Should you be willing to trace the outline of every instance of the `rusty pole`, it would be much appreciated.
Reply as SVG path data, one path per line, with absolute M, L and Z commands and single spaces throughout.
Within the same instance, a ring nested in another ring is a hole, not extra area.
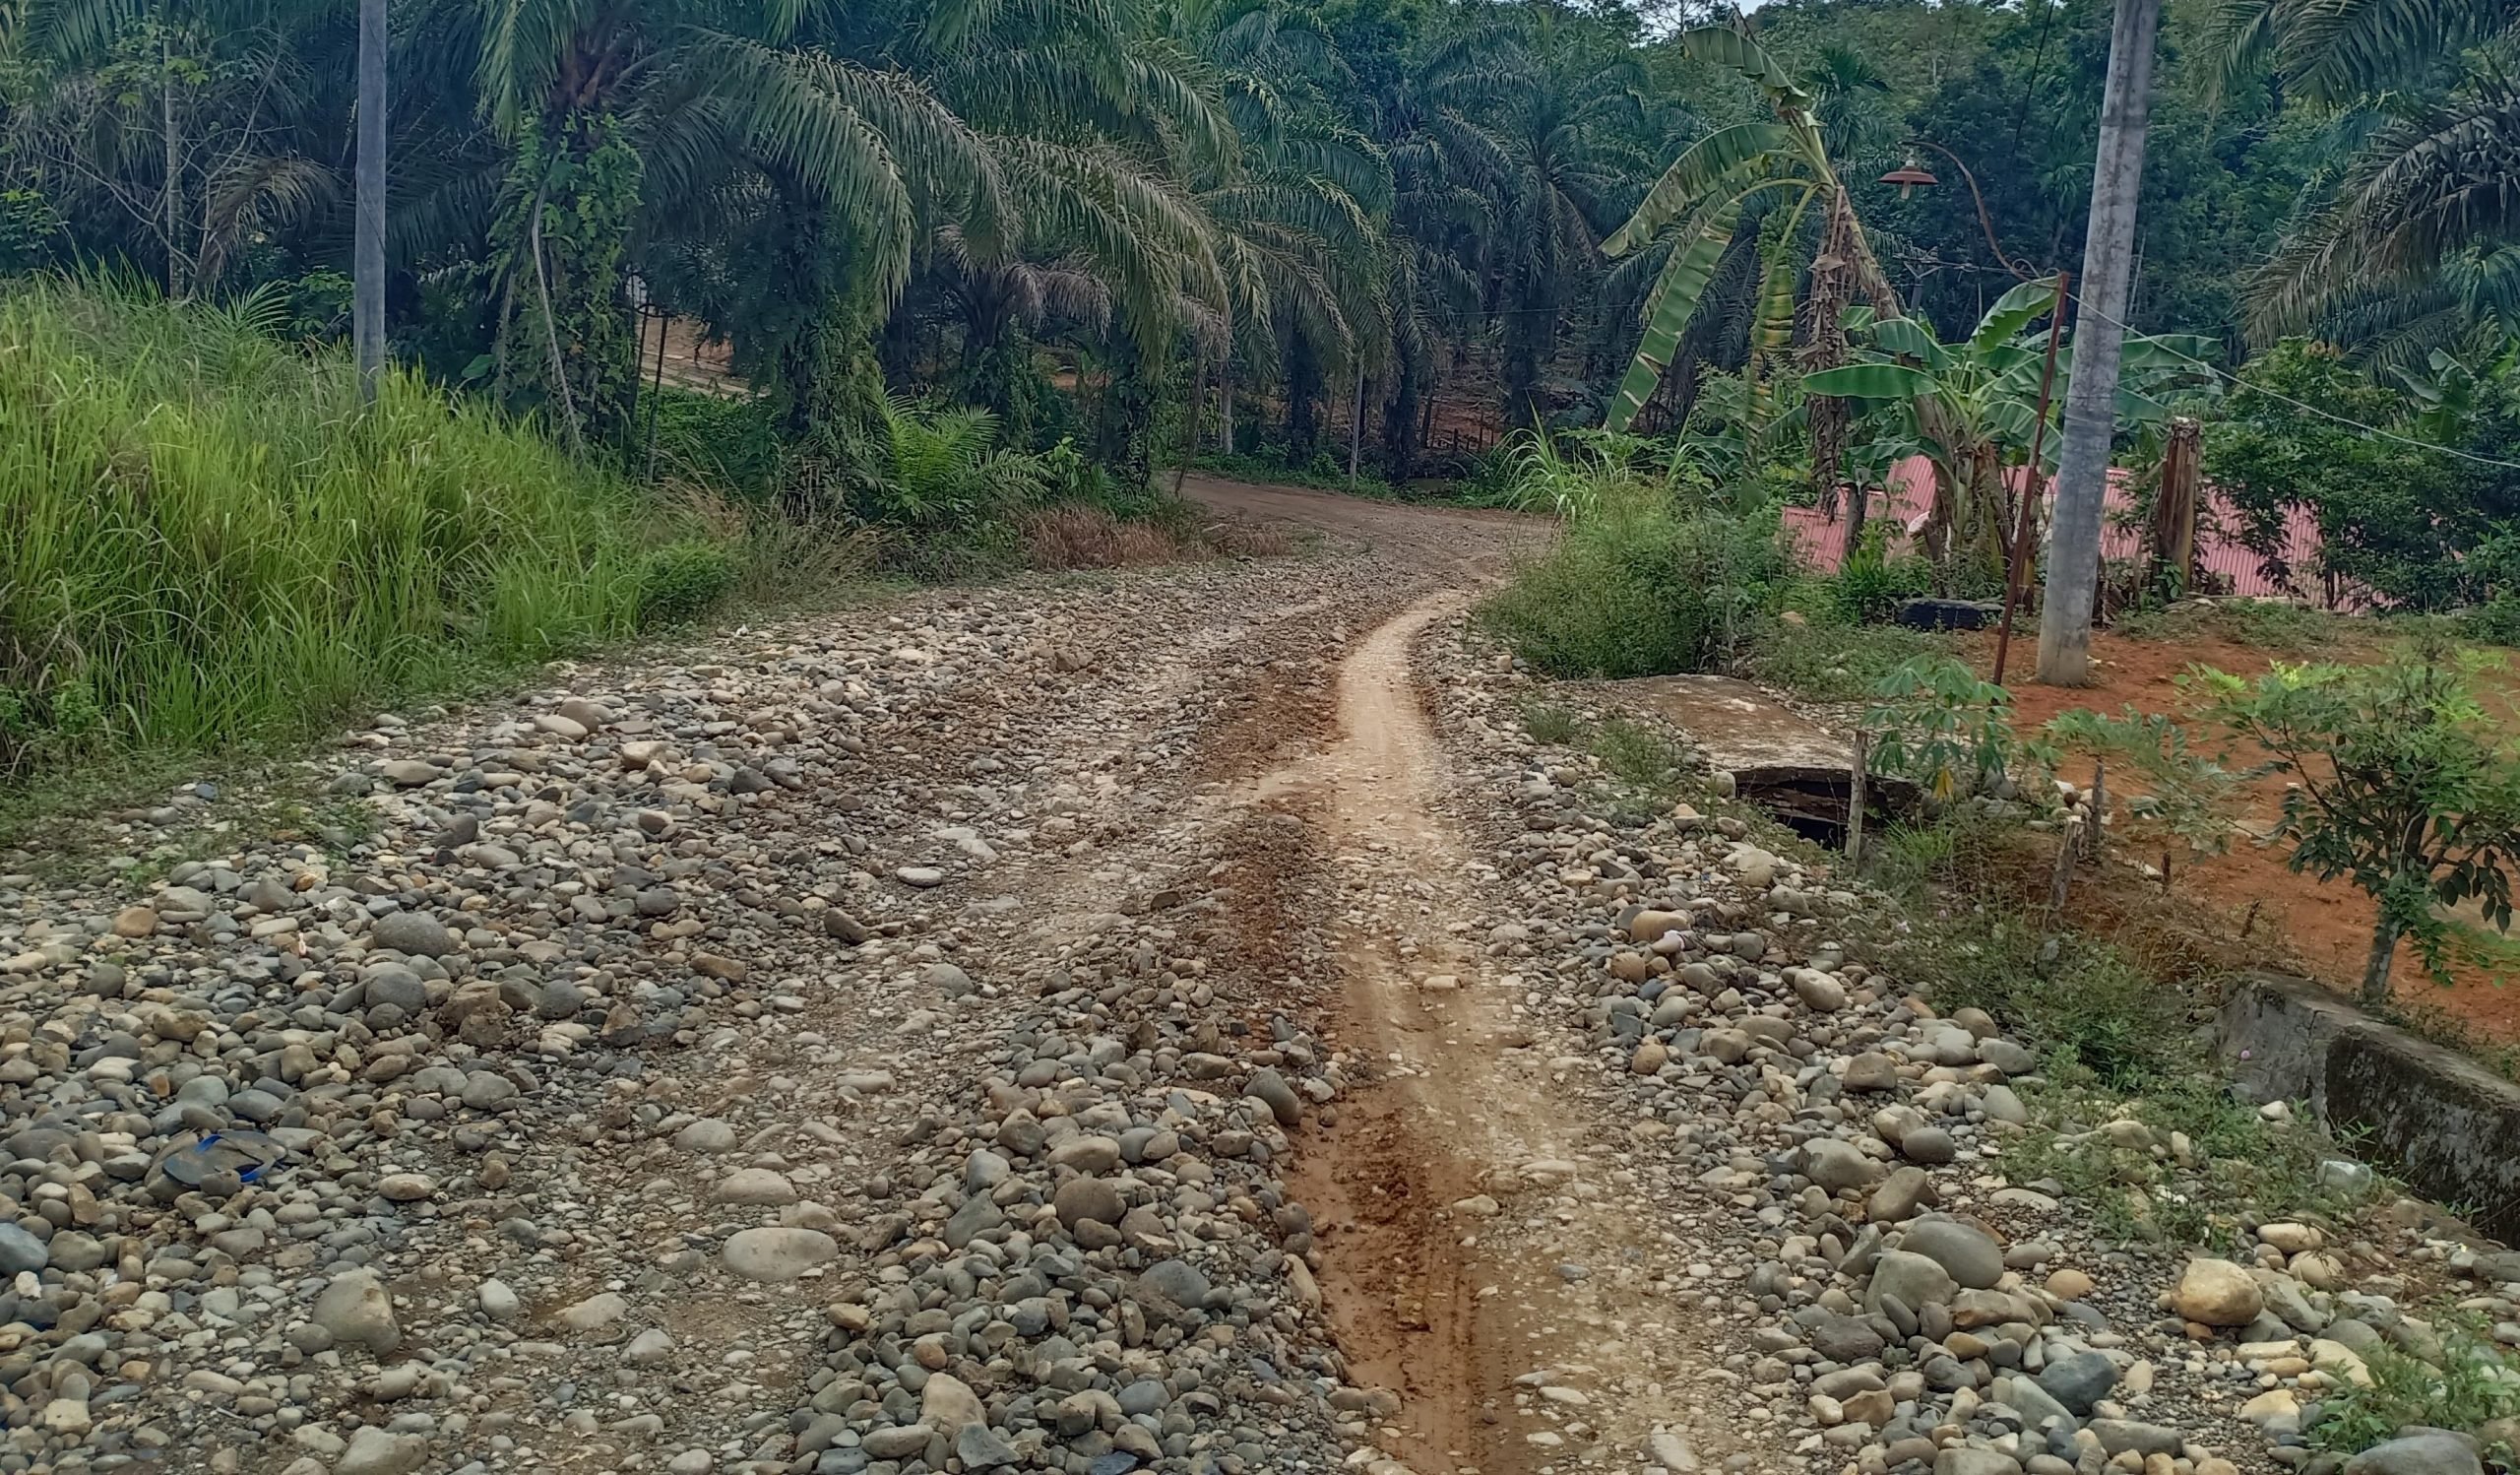
M 2008 561 L 2006 588 L 1992 673 L 1993 684 L 2002 685 L 2017 605 L 2024 576 L 2035 506 L 2043 484 L 2040 460 L 2069 284 L 2069 273 L 2061 269 L 2057 273 L 2054 304 L 2020 509 Z

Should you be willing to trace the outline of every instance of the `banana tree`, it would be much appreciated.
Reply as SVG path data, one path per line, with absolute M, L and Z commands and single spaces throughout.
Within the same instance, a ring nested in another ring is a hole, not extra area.
M 1842 321 L 1860 353 L 1858 361 L 1803 376 L 1804 392 L 1867 404 L 1894 440 L 1905 439 L 1933 466 L 1936 492 L 1924 529 L 1925 547 L 1949 586 L 1967 587 L 1999 579 L 2007 535 L 2005 470 L 2026 462 L 2039 413 L 2043 333 L 2030 330 L 2056 305 L 2053 285 L 2036 281 L 2018 286 L 1992 304 L 1967 338 L 1945 344 L 1921 320 L 1880 318 L 1864 305 L 1849 308 Z M 2160 423 L 2171 414 L 2159 395 L 2207 377 L 2204 340 L 2185 335 L 2140 335 L 2127 338 L 2116 411 L 2121 426 Z M 2071 369 L 2070 346 L 2060 352 L 2048 409 L 2050 433 L 2044 441 L 2042 474 L 2053 467 L 2059 438 L 2054 434 Z
M 1603 243 L 1612 256 L 1637 251 L 1671 234 L 1670 255 L 1642 306 L 1646 325 L 1633 361 L 1607 411 L 1606 427 L 1623 431 L 1658 388 L 1681 335 L 1694 315 L 1746 205 L 1762 196 L 1776 196 L 1789 225 L 1769 239 L 1763 254 L 1759 319 L 1752 329 L 1753 354 L 1780 364 L 1791 348 L 1793 288 L 1798 272 L 1798 231 L 1805 213 L 1817 207 L 1821 221 L 1819 249 L 1812 263 L 1807 318 L 1813 330 L 1799 356 L 1800 368 L 1825 369 L 1844 362 L 1848 341 L 1839 325 L 1843 310 L 1859 297 L 1883 320 L 1903 316 L 1900 300 L 1874 257 L 1832 160 L 1809 94 L 1761 47 L 1733 29 L 1711 26 L 1686 32 L 1682 42 L 1692 59 L 1736 70 L 1761 89 L 1776 118 L 1738 123 L 1712 132 L 1683 151 L 1650 191 L 1629 222 Z M 1843 402 L 1823 398 L 1808 405 L 1814 480 L 1833 487 L 1843 456 L 1849 419 Z

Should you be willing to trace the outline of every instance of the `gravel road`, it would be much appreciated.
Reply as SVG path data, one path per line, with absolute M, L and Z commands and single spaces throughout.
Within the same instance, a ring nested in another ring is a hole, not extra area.
M 73 856 L 13 857 L 0 1028 L 1 1471 L 731 1471 L 867 1475 L 997 1470 L 1541 1475 L 1577 1470 L 1982 1475 L 2224 1475 L 2271 1457 L 2239 1398 L 2338 1376 L 2316 1347 L 2270 1375 L 2266 1339 L 2396 1325 L 2355 1283 L 2358 1248 L 2284 1225 L 2216 1304 L 2156 1308 L 2174 1268 L 2106 1251 L 1996 1162 L 2031 1059 L 1982 1020 L 1937 1020 L 1836 939 L 1855 898 L 1723 821 L 1601 810 L 1576 760 L 1535 747 L 1515 715 L 1529 682 L 1463 628 L 1475 595 L 1541 536 L 1527 522 L 1192 480 L 1220 515 L 1290 521 L 1315 534 L 1304 555 L 924 593 L 609 663 L 556 668 L 527 696 L 461 712 L 380 715 L 293 771 L 90 822 Z M 2255 1364 L 2189 1335 L 2219 1323 L 2257 1337 Z

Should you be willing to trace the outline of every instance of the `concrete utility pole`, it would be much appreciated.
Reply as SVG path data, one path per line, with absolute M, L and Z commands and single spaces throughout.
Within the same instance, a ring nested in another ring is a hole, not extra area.
M 2116 0 L 2081 279 L 2084 294 L 2075 325 L 2072 371 L 2066 399 L 2050 556 L 2042 609 L 2037 678 L 2044 683 L 2078 686 L 2088 683 L 2091 625 L 2098 581 L 2104 504 L 2114 424 L 2114 404 L 2129 289 L 2161 0 Z
M 359 0 L 358 73 L 355 161 L 353 339 L 362 402 L 373 403 L 384 358 L 384 330 L 386 173 L 386 80 L 387 27 L 385 0 Z

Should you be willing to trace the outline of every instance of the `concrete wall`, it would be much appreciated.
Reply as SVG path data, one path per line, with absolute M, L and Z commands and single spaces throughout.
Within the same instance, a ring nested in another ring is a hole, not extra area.
M 2371 1156 L 2426 1198 L 2460 1206 L 2473 1224 L 2506 1243 L 2520 1243 L 2520 1085 L 2487 1071 L 2464 1057 L 2366 1016 L 2327 989 L 2306 980 L 2261 974 L 2245 980 L 2222 1008 L 2221 1048 L 2241 1086 L 2253 1099 L 2305 1101 L 2328 1129 L 2341 1135 L 2368 1134 Z

